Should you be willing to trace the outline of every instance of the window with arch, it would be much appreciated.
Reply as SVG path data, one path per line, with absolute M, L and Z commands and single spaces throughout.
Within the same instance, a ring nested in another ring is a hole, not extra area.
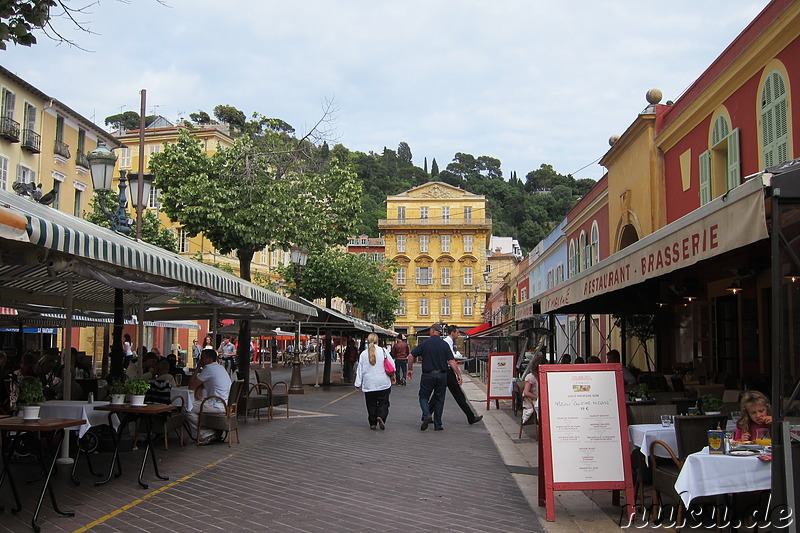
M 577 273 L 577 262 L 576 245 L 575 240 L 571 240 L 569 244 L 568 255 L 568 263 L 569 277 L 574 277 Z
M 788 113 L 788 98 L 786 90 L 786 84 L 782 74 L 776 70 L 772 70 L 764 81 L 761 94 L 760 119 L 762 138 L 762 148 L 765 168 L 788 161 L 789 156 Z
M 590 265 L 593 265 L 599 263 L 599 227 L 597 221 L 593 221 L 591 229 L 590 246 Z
M 740 185 L 741 175 L 739 128 L 732 129 L 728 117 L 720 113 L 712 122 L 710 138 L 710 148 L 699 156 L 700 184 L 699 194 L 700 198 L 700 205 L 704 205 L 713 199 Z
M 587 240 L 585 231 L 581 231 L 579 238 L 579 255 L 580 253 L 579 272 L 587 269 L 589 265 L 589 253 L 587 247 Z

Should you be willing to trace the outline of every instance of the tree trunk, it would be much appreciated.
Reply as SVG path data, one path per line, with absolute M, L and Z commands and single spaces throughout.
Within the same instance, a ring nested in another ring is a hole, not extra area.
M 241 320 L 240 325 L 238 341 L 237 358 L 238 367 L 244 381 L 242 398 L 246 398 L 249 392 L 250 353 L 251 337 L 251 327 L 250 320 Z M 251 262 L 255 252 L 251 250 L 239 250 L 237 253 L 239 259 L 240 273 L 240 277 L 247 281 L 251 281 Z M 243 408 L 247 410 L 246 399 L 243 403 Z
M 326 334 L 325 346 L 324 353 L 325 355 L 323 371 L 323 385 L 327 386 L 331 385 L 331 371 L 332 363 L 331 359 L 332 355 L 332 330 L 328 330 Z M 326 307 L 330 309 L 332 297 L 331 296 L 326 296 Z

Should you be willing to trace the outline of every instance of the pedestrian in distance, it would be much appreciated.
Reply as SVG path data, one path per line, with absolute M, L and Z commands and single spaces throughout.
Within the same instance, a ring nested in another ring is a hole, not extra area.
M 391 357 L 386 349 L 379 346 L 379 338 L 374 332 L 367 336 L 367 348 L 360 354 L 356 369 L 356 373 L 354 385 L 356 389 L 364 392 L 370 429 L 375 430 L 377 426 L 384 431 L 390 404 L 389 397 L 391 392 L 392 380 L 385 370 L 384 365 L 384 360 L 388 360 L 394 364 Z
M 465 414 L 470 425 L 474 424 L 482 420 L 483 415 L 476 415 L 468 401 L 457 377 L 452 368 L 448 367 L 447 374 L 447 388 L 458 405 Z M 449 325 L 448 334 L 444 339 L 451 349 L 455 358 L 456 349 L 455 342 L 460 333 L 458 325 Z
M 419 400 L 422 413 L 422 422 L 420 430 L 425 431 L 432 422 L 436 431 L 443 430 L 442 417 L 447 386 L 447 370 L 449 366 L 456 375 L 458 384 L 462 384 L 462 377 L 452 351 L 448 345 L 442 338 L 442 326 L 434 323 L 429 329 L 430 337 L 412 350 L 409 359 L 408 380 L 413 379 L 413 366 L 417 358 L 421 359 L 422 374 L 420 379 Z
M 406 377 L 408 366 L 408 358 L 410 351 L 407 343 L 403 334 L 399 334 L 396 341 L 392 347 L 391 351 L 391 355 L 395 363 L 396 369 L 396 383 L 401 386 L 406 386 Z

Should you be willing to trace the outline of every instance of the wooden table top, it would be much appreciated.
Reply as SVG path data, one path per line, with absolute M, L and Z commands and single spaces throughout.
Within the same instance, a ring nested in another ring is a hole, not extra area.
M 81 425 L 85 423 L 85 420 L 81 419 L 46 418 L 34 420 L 25 420 L 20 417 L 9 417 L 0 420 L 0 431 L 34 431 L 38 432 L 47 431 L 52 431 Z
M 139 406 L 136 406 L 128 404 L 107 404 L 93 408 L 97 411 L 108 411 L 118 413 L 143 414 L 158 414 L 168 412 L 176 409 L 177 406 L 170 404 L 147 404 Z

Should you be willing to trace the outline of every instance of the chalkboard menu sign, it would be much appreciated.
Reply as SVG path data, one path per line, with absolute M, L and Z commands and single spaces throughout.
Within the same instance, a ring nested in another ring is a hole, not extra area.
M 545 497 L 548 521 L 555 520 L 553 492 L 570 490 L 621 489 L 626 490 L 626 501 L 631 504 L 628 509 L 633 512 L 634 497 L 627 426 L 622 368 L 620 364 L 583 364 L 579 365 L 543 365 L 539 368 L 541 436 L 543 466 L 539 471 L 544 473 Z
M 500 399 L 512 399 L 513 395 L 510 391 L 513 381 L 516 375 L 515 358 L 515 354 L 509 352 L 505 353 L 490 353 L 488 361 L 487 384 L 487 403 L 486 408 L 490 410 L 491 400 L 495 400 L 496 405 Z

